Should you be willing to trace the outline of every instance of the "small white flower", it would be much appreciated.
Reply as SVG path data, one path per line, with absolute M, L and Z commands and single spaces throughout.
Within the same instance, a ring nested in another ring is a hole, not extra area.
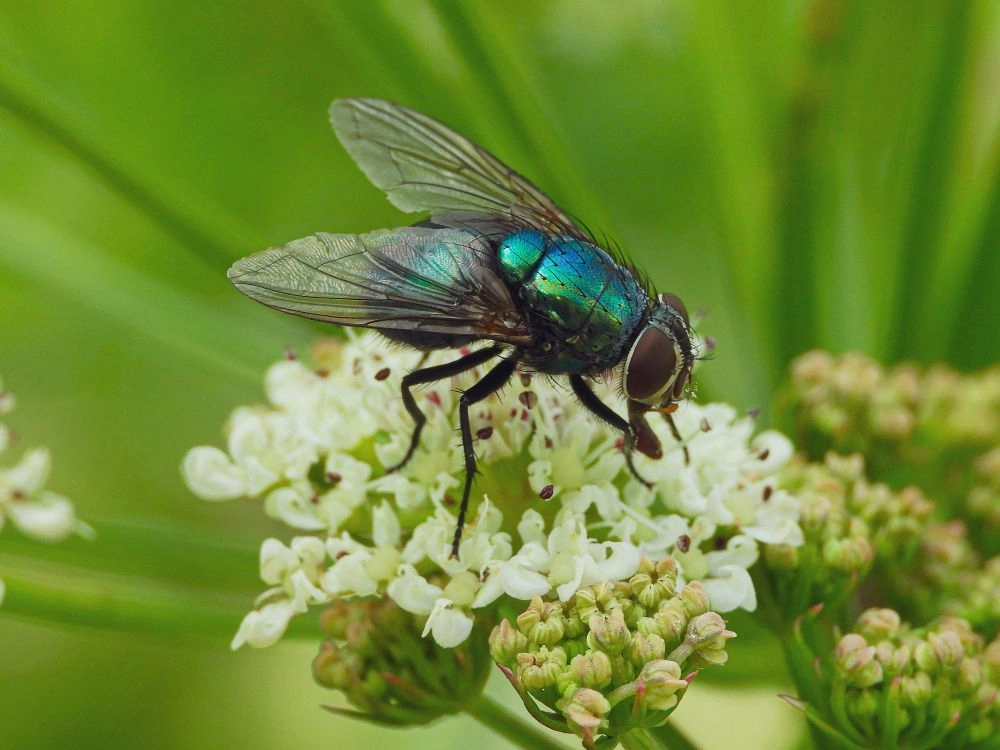
M 263 605 L 260 609 L 252 611 L 245 616 L 238 629 L 231 643 L 231 649 L 236 650 L 245 644 L 255 648 L 260 648 L 272 645 L 278 641 L 284 633 L 292 617 L 297 613 L 289 601 L 278 601 Z
M 446 598 L 440 598 L 435 603 L 427 619 L 423 633 L 425 637 L 429 633 L 442 648 L 452 648 L 464 642 L 470 634 L 473 626 L 473 619 L 461 611 L 452 607 L 452 601 Z

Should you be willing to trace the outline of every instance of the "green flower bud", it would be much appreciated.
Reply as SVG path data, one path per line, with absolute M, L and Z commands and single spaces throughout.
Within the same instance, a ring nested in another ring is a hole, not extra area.
M 528 649 L 528 640 L 526 636 L 513 626 L 505 619 L 498 625 L 494 627 L 489 638 L 490 654 L 494 661 L 505 665 L 514 663 L 517 654 Z
M 578 590 L 574 597 L 574 606 L 577 616 L 581 622 L 587 623 L 595 613 L 608 611 L 613 605 L 617 603 L 614 586 L 609 583 L 604 583 Z
M 524 652 L 517 654 L 516 659 L 515 673 L 525 689 L 535 691 L 554 686 L 567 665 L 566 653 L 560 648 L 550 649 L 542 644 L 536 652 Z
M 681 642 L 686 634 L 689 618 L 682 603 L 679 599 L 674 598 L 662 602 L 659 609 L 653 617 L 656 627 L 656 631 L 663 639 L 668 649 L 672 648 Z
M 557 602 L 543 602 L 541 598 L 536 596 L 532 599 L 528 609 L 517 616 L 517 628 L 533 643 L 543 645 L 554 645 L 562 639 L 565 631 L 561 605 Z
M 570 678 L 576 687 L 582 687 L 598 689 L 606 687 L 612 681 L 612 666 L 610 658 L 607 654 L 601 651 L 592 651 L 587 654 L 576 655 L 571 661 L 568 669 L 564 674 Z M 566 685 L 559 684 L 560 693 L 565 693 Z
M 626 658 L 637 668 L 641 668 L 648 662 L 661 659 L 665 656 L 665 643 L 662 637 L 655 633 L 646 633 L 638 632 L 634 636 L 625 651 Z
M 797 569 L 800 564 L 800 555 L 799 548 L 795 546 L 784 544 L 778 544 L 774 545 L 767 545 L 764 551 L 766 560 L 769 567 L 775 570 L 780 570 L 789 571 Z
M 631 637 L 621 609 L 613 609 L 608 614 L 598 613 L 593 614 L 589 620 L 590 635 L 588 641 L 592 648 L 599 649 L 611 654 L 621 653 L 629 643 Z
M 642 559 L 639 570 L 629 581 L 631 591 L 637 602 L 648 610 L 655 610 L 663 600 L 674 596 L 676 590 L 677 566 L 676 560 L 671 557 L 666 557 L 655 563 L 647 558 Z
M 957 686 L 960 693 L 965 694 L 975 693 L 979 688 L 983 681 L 983 669 L 982 665 L 978 660 L 966 657 L 962 659 L 959 664 L 957 678 Z
M 852 718 L 859 723 L 863 723 L 875 717 L 879 712 L 882 706 L 883 701 L 878 691 L 866 690 L 853 690 L 848 693 L 847 699 L 848 709 Z
M 858 618 L 855 625 L 855 630 L 869 642 L 876 642 L 881 640 L 895 637 L 901 625 L 901 619 L 898 613 L 890 609 L 883 609 L 873 608 L 865 611 Z
M 679 697 L 688 686 L 688 682 L 681 678 L 681 668 L 677 663 L 669 660 L 658 660 L 647 663 L 642 669 L 638 679 L 644 683 L 646 690 L 646 699 L 648 708 L 655 711 L 665 711 L 671 709 L 677 704 Z
M 823 561 L 835 571 L 850 572 L 865 570 L 874 560 L 875 551 L 870 541 L 860 537 L 851 537 L 843 539 L 830 539 L 823 546 Z
M 918 708 L 925 706 L 934 696 L 934 687 L 930 676 L 925 672 L 920 671 L 911 676 L 902 676 L 900 686 L 901 700 L 903 707 Z
M 689 617 L 694 617 L 702 614 L 708 612 L 710 605 L 710 599 L 702 584 L 698 581 L 690 581 L 681 592 L 680 598 L 684 606 L 684 610 Z
M 869 687 L 880 682 L 883 677 L 882 666 L 875 657 L 875 647 L 870 645 L 858 634 L 847 634 L 841 640 L 836 650 L 836 658 L 835 665 L 840 675 L 853 686 L 862 688 Z

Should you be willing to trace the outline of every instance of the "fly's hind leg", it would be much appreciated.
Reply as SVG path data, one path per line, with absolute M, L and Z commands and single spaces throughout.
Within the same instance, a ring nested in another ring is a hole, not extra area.
M 469 416 L 469 408 L 504 387 L 516 370 L 518 358 L 515 354 L 503 360 L 491 370 L 477 383 L 461 394 L 459 404 L 460 427 L 465 464 L 465 483 L 452 544 L 451 557 L 457 558 L 471 492 L 472 485 L 476 471 L 476 459 Z
M 449 363 L 419 369 L 405 375 L 401 382 L 401 394 L 404 405 L 415 424 L 408 448 L 403 458 L 394 465 L 386 468 L 387 473 L 397 471 L 407 464 L 412 457 L 419 443 L 420 437 L 427 420 L 425 413 L 421 410 L 411 392 L 413 386 L 430 383 L 449 378 L 471 369 L 499 355 L 503 350 L 503 346 L 495 345 L 471 353 Z

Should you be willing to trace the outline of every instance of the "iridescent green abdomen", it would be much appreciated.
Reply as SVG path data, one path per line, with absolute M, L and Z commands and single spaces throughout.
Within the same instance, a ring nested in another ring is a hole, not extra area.
M 624 349 L 647 314 L 649 298 L 632 273 L 620 265 L 606 252 L 594 244 L 574 239 L 551 237 L 533 229 L 507 235 L 498 246 L 497 254 L 501 272 L 536 323 L 541 326 L 542 340 L 554 345 L 555 359 L 545 359 L 545 371 L 553 374 L 566 373 L 595 374 L 616 364 L 622 359 Z M 544 351 L 532 352 L 535 357 L 544 358 Z

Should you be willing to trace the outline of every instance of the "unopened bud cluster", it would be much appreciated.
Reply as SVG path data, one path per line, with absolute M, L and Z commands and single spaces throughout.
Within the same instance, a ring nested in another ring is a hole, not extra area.
M 934 507 L 916 487 L 907 487 L 897 493 L 881 483 L 872 483 L 865 479 L 863 459 L 859 456 L 843 457 L 830 453 L 823 463 L 795 462 L 784 469 L 780 477 L 783 486 L 796 497 L 800 505 L 800 524 L 806 537 L 803 546 L 771 545 L 765 546 L 765 562 L 774 579 L 779 600 L 785 604 L 787 613 L 795 615 L 817 602 L 841 602 L 869 572 L 877 559 L 887 561 L 887 565 L 901 566 L 914 558 Z
M 694 582 L 679 586 L 677 562 L 668 556 L 656 562 L 644 558 L 637 573 L 627 581 L 599 584 L 581 589 L 565 602 L 533 599 L 527 609 L 512 620 L 503 620 L 490 634 L 490 652 L 527 704 L 537 706 L 534 717 L 547 726 L 579 735 L 588 747 L 601 736 L 613 737 L 631 729 L 661 725 L 677 705 L 697 669 L 726 662 L 725 642 L 736 634 L 726 629 L 723 617 L 710 610 L 710 603 L 701 584 Z
M 818 350 L 804 354 L 793 363 L 785 399 L 797 424 L 817 439 L 842 452 L 860 451 L 869 456 L 884 448 L 906 461 L 918 461 L 930 451 L 945 446 L 993 447 L 1000 442 L 1000 367 L 993 367 L 975 374 L 962 375 L 942 363 L 923 370 L 907 363 L 888 368 L 863 355 L 851 352 L 836 356 Z
M 963 618 L 982 632 L 1000 632 L 1000 555 L 984 561 L 980 552 L 969 536 L 967 523 L 957 520 L 948 522 L 936 522 L 929 525 L 923 537 L 918 555 L 905 575 L 899 576 L 895 582 L 897 595 L 908 604 L 908 610 L 929 617 L 939 613 Z
M 983 638 L 972 630 L 966 621 L 956 618 L 939 618 L 923 628 L 913 628 L 903 622 L 897 612 L 887 609 L 869 609 L 859 617 L 851 633 L 842 636 L 829 659 L 829 670 L 819 670 L 829 677 L 827 720 L 853 746 L 876 747 L 1000 747 L 1000 639 L 985 646 Z
M 326 638 L 313 662 L 313 676 L 320 685 L 340 691 L 359 714 L 369 721 L 394 726 L 426 723 L 446 714 L 460 712 L 468 700 L 478 695 L 492 667 L 482 636 L 454 649 L 441 649 L 431 640 L 422 637 L 423 619 L 400 609 L 390 598 L 373 598 L 337 600 L 321 616 L 321 627 Z M 334 712 L 352 714 L 356 712 L 330 708 Z

